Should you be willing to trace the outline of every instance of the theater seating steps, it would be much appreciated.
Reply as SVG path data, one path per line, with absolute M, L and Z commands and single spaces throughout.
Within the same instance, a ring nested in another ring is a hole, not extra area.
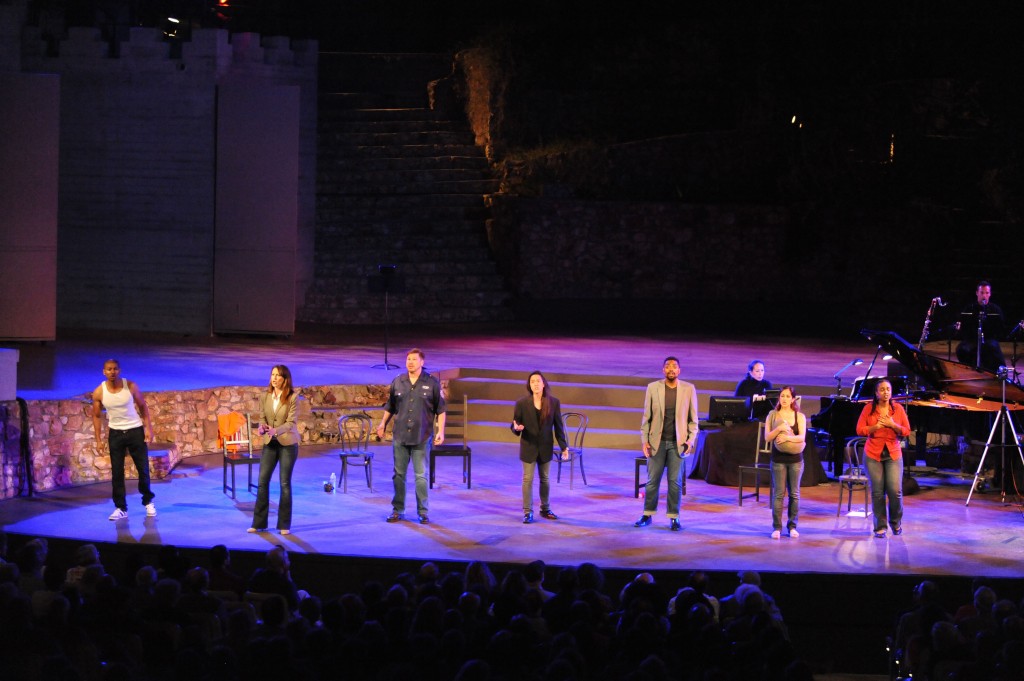
M 497 190 L 498 183 L 464 119 L 427 108 L 427 83 L 451 73 L 451 55 L 321 54 L 318 137 L 317 216 L 315 243 L 315 277 L 299 314 L 302 321 L 331 324 L 379 324 L 384 322 L 384 298 L 378 265 L 396 265 L 387 302 L 391 324 L 483 322 L 507 321 L 512 318 L 503 284 L 488 250 L 485 222 L 488 216 L 483 197 Z

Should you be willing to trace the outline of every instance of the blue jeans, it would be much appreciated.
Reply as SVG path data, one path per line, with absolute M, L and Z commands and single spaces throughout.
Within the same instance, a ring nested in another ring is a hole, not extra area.
M 790 463 L 780 463 L 772 461 L 771 466 L 772 496 L 772 518 L 773 530 L 782 530 L 782 513 L 783 499 L 788 491 L 789 496 L 787 529 L 793 529 L 797 527 L 798 521 L 800 494 L 800 483 L 804 467 L 804 462 Z
M 257 495 L 252 526 L 258 529 L 266 529 L 268 525 L 269 505 L 269 486 L 276 467 L 280 463 L 279 483 L 280 487 L 280 497 L 278 507 L 277 529 L 290 529 L 292 513 L 292 499 L 291 478 L 298 454 L 298 444 L 283 446 L 274 438 L 262 449 Z
M 533 512 L 532 497 L 532 492 L 535 469 L 539 469 L 541 511 L 550 511 L 549 497 L 550 493 L 550 470 L 552 462 L 543 463 L 537 462 L 521 462 L 523 471 L 522 484 L 523 513 Z
M 886 449 L 882 455 L 882 461 L 877 461 L 870 457 L 865 456 L 866 465 L 871 488 L 872 510 L 874 517 L 874 531 L 884 531 L 886 527 L 886 497 L 888 497 L 888 523 L 894 529 L 900 527 L 903 514 L 902 491 L 903 459 L 893 460 Z
M 111 461 L 112 491 L 113 502 L 117 508 L 127 511 L 125 476 L 124 464 L 126 456 L 130 456 L 138 472 L 138 489 L 142 496 L 142 505 L 148 505 L 155 496 L 152 492 L 150 484 L 150 472 L 148 456 L 148 446 L 145 439 L 144 427 L 139 427 L 124 431 L 108 429 L 108 447 Z
M 666 467 L 668 472 L 667 495 L 667 517 L 672 518 L 678 517 L 680 508 L 682 460 L 677 451 L 677 446 L 675 442 L 663 441 L 659 446 L 655 454 L 647 459 L 648 478 L 645 488 L 644 515 L 654 515 L 657 508 L 661 479 Z
M 432 441 L 428 439 L 417 445 L 406 445 L 398 443 L 393 443 L 393 449 L 394 469 L 393 473 L 394 495 L 392 502 L 394 513 L 405 514 L 406 498 L 406 480 L 408 466 L 411 458 L 413 464 L 415 479 L 415 491 L 418 515 L 428 515 L 428 484 L 426 474 L 426 463 Z

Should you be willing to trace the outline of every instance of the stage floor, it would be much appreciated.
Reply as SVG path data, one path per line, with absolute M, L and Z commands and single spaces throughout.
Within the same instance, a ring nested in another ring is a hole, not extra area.
M 235 501 L 223 493 L 219 454 L 186 459 L 168 479 L 154 483 L 159 516 L 146 519 L 133 483 L 129 482 L 129 519 L 111 523 L 110 483 L 100 483 L 0 502 L 7 533 L 93 541 L 203 548 L 222 543 L 236 550 L 257 551 L 279 542 L 300 553 L 399 559 L 524 563 L 540 557 L 550 565 L 575 565 L 589 560 L 609 569 L 704 569 L 727 571 L 747 569 L 788 573 L 901 574 L 1020 577 L 1024 555 L 1024 517 L 1015 496 L 1002 504 L 998 492 L 977 493 L 965 507 L 969 480 L 920 478 L 922 491 L 905 499 L 904 535 L 880 540 L 871 536 L 871 521 L 863 516 L 863 496 L 856 495 L 852 515 L 836 515 L 839 490 L 835 482 L 802 489 L 799 539 L 770 540 L 771 521 L 767 490 L 737 506 L 737 489 L 688 479 L 681 516 L 683 532 L 670 532 L 664 513 L 664 490 L 654 525 L 640 529 L 631 525 L 642 512 L 642 501 L 633 497 L 633 451 L 593 450 L 586 453 L 587 486 L 578 475 L 570 491 L 566 467 L 560 483 L 552 482 L 552 507 L 561 519 L 522 525 L 519 464 L 514 443 L 475 443 L 472 490 L 462 484 L 459 459 L 439 459 L 436 485 L 429 493 L 431 524 L 385 523 L 392 494 L 390 446 L 376 446 L 373 492 L 357 468 L 346 493 L 325 494 L 322 484 L 340 464 L 328 445 L 303 446 L 293 479 L 294 513 L 291 536 L 275 533 L 247 534 L 255 496 L 242 490 Z M 408 516 L 416 517 L 410 470 Z M 271 528 L 276 520 L 276 479 L 272 488 Z
M 401 367 L 387 371 L 373 367 L 384 363 L 383 329 L 361 327 L 303 327 L 291 339 L 254 337 L 175 337 L 156 335 L 103 333 L 81 334 L 46 343 L 6 344 L 19 350 L 18 395 L 28 400 L 68 398 L 90 392 L 103 380 L 102 365 L 107 358 L 119 358 L 123 375 L 139 383 L 144 391 L 184 390 L 222 386 L 266 384 L 273 364 L 288 364 L 297 386 L 341 384 L 386 384 L 404 367 L 405 351 L 418 346 L 426 352 L 426 369 L 431 372 L 457 368 L 484 368 L 523 372 L 524 377 L 535 368 L 548 373 L 586 373 L 659 379 L 664 356 L 675 355 L 680 359 L 683 380 L 739 382 L 745 375 L 748 362 L 756 357 L 766 362 L 766 378 L 776 384 L 835 387 L 834 374 L 854 358 L 862 358 L 866 365 L 843 372 L 843 386 L 848 389 L 859 369 L 862 374 L 876 349 L 853 332 L 849 340 L 742 337 L 738 339 L 703 336 L 551 333 L 515 327 L 453 328 L 392 328 L 388 361 Z M 879 364 L 873 374 L 885 373 L 885 365 Z
M 220 454 L 188 459 L 156 486 L 159 517 L 147 520 L 134 496 L 128 521 L 110 522 L 109 482 L 0 502 L 0 525 L 10 533 L 96 541 L 207 547 L 221 543 L 242 550 L 257 550 L 282 541 L 293 551 L 314 554 L 519 563 L 537 558 L 564 566 L 592 560 L 607 568 L 756 570 L 790 572 L 1020 576 L 1024 549 L 1024 514 L 1014 493 L 1005 505 L 995 493 L 978 494 L 965 506 L 969 482 L 952 478 L 921 479 L 923 492 L 907 498 L 903 537 L 874 540 L 869 519 L 837 514 L 837 483 L 802 489 L 800 539 L 772 541 L 767 493 L 736 506 L 736 489 L 689 479 L 682 509 L 682 533 L 669 532 L 662 508 L 652 528 L 632 528 L 643 507 L 633 496 L 633 451 L 589 449 L 585 457 L 589 485 L 553 483 L 552 506 L 562 519 L 522 525 L 517 449 L 510 436 L 508 442 L 474 443 L 473 489 L 461 485 L 458 459 L 442 459 L 430 502 L 431 525 L 384 523 L 392 495 L 390 446 L 377 446 L 374 492 L 355 476 L 347 494 L 324 494 L 322 484 L 339 465 L 329 446 L 303 447 L 294 478 L 294 535 L 247 534 L 255 496 L 243 490 L 234 501 L 221 492 Z M 400 371 L 371 368 L 383 360 L 381 328 L 308 328 L 289 338 L 184 338 L 115 334 L 78 335 L 47 344 L 20 344 L 19 396 L 29 399 L 67 397 L 91 391 L 102 379 L 101 365 L 108 356 L 121 359 L 123 372 L 147 391 L 264 383 L 274 363 L 288 363 L 298 385 L 386 383 Z M 768 378 L 778 385 L 835 386 L 833 374 L 854 358 L 871 359 L 874 348 L 854 334 L 850 340 L 755 338 L 734 339 L 668 336 L 536 333 L 518 328 L 401 328 L 391 332 L 391 361 L 403 365 L 405 349 L 415 345 L 426 350 L 429 370 L 469 367 L 522 371 L 574 372 L 658 378 L 665 355 L 679 356 L 684 380 L 733 382 L 743 378 L 748 360 L 756 357 L 766 362 Z M 844 373 L 845 387 L 866 366 Z M 414 509 L 410 469 L 408 508 Z

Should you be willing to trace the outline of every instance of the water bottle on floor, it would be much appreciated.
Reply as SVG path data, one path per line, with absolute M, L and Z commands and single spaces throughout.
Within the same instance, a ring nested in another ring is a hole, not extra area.
M 330 488 L 332 494 L 336 492 L 337 478 L 336 474 L 332 472 L 329 481 Z

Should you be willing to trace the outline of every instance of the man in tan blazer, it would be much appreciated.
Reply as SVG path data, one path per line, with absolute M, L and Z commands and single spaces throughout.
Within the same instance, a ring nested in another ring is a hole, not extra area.
M 665 359 L 663 365 L 664 379 L 650 383 L 647 387 L 641 429 L 641 442 L 643 454 L 647 459 L 648 480 L 646 484 L 643 516 L 633 524 L 639 528 L 650 525 L 657 508 L 659 491 L 662 475 L 668 469 L 667 513 L 672 531 L 679 531 L 681 527 L 678 519 L 681 497 L 682 457 L 693 449 L 698 431 L 697 399 L 695 385 L 678 379 L 680 369 L 678 359 L 671 356 Z

